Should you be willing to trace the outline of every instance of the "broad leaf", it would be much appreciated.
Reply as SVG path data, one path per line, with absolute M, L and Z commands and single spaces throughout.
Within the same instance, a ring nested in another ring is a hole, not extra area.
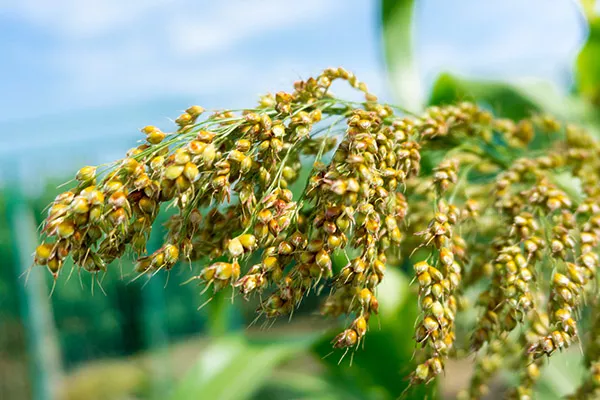
M 582 12 L 585 17 L 589 19 L 593 18 L 595 14 L 596 0 L 574 0 L 575 3 L 580 7 Z
M 341 381 L 333 378 L 327 374 L 318 374 L 301 372 L 285 371 L 275 371 L 272 376 L 272 379 L 253 397 L 257 400 L 266 398 L 277 399 L 287 399 L 334 400 L 363 400 L 361 393 L 353 390 Z
M 281 362 L 310 347 L 315 338 L 305 336 L 299 339 L 289 338 L 284 341 L 278 342 L 263 343 L 251 342 L 240 336 L 230 336 L 221 338 L 205 349 L 200 356 L 197 363 L 186 375 L 174 391 L 171 400 L 206 399 L 234 400 L 251 398 L 254 393 L 268 380 L 272 372 Z
M 485 104 L 504 117 L 519 119 L 529 116 L 532 112 L 539 111 L 540 107 L 535 101 L 516 87 L 504 83 L 489 81 L 475 81 L 458 78 L 449 74 L 442 74 L 435 83 L 432 89 L 429 101 L 429 105 L 435 105 L 452 104 L 458 101 L 474 101 Z
M 434 84 L 429 100 L 430 105 L 452 104 L 458 101 L 473 101 L 488 107 L 494 111 L 497 115 L 508 118 L 517 119 L 529 117 L 533 113 L 548 113 L 560 119 L 578 124 L 585 127 L 598 137 L 600 137 L 600 117 L 590 104 L 575 96 L 565 96 L 553 84 L 543 81 L 532 81 L 520 83 L 509 83 L 490 81 L 479 81 L 464 79 L 448 74 L 442 74 Z
M 600 106 L 600 17 L 592 17 L 589 21 L 589 36 L 577 59 L 576 66 L 576 81 L 578 92 L 597 107 Z
M 389 78 L 397 103 L 410 110 L 417 111 L 422 108 L 424 96 L 420 79 L 414 60 L 413 45 L 413 24 L 414 0 L 381 0 L 381 13 L 382 31 L 386 63 Z
M 574 393 L 584 377 L 586 372 L 582 360 L 582 355 L 579 349 L 573 348 L 568 351 L 554 354 L 549 362 L 544 365 L 541 370 L 541 376 L 536 385 L 536 398 L 548 400 L 559 400 L 570 394 Z M 517 374 L 508 374 L 507 380 L 512 387 L 517 386 L 519 378 Z

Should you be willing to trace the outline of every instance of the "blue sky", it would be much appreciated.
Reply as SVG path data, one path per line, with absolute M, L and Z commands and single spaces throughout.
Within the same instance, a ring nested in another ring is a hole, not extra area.
M 190 104 L 198 103 L 208 108 L 251 106 L 260 93 L 288 88 L 299 77 L 307 77 L 325 67 L 342 65 L 353 71 L 382 97 L 391 100 L 384 73 L 378 18 L 378 2 L 365 0 L 235 0 L 213 1 L 169 0 L 0 0 L 0 49 L 4 57 L 0 67 L 0 156 L 0 169 L 18 168 L 22 173 L 40 181 L 44 176 L 64 173 L 83 163 L 108 161 L 119 156 L 140 137 L 137 129 L 150 122 L 169 128 L 169 119 Z M 418 66 L 425 87 L 431 84 L 440 71 L 449 71 L 466 76 L 511 80 L 534 79 L 552 80 L 565 91 L 572 80 L 571 64 L 586 34 L 575 2 L 570 0 L 426 0 L 418 2 L 415 43 Z

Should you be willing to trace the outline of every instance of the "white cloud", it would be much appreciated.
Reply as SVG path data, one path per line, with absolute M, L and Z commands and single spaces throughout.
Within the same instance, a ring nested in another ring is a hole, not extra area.
M 335 24 L 335 29 L 345 29 L 350 33 L 359 23 L 362 29 L 378 29 L 373 15 L 376 5 L 370 2 L 338 0 L 236 0 L 196 2 L 191 0 L 17 0 L 6 2 L 0 1 L 0 15 L 9 14 L 20 22 L 43 30 L 50 38 L 52 50 L 38 53 L 35 42 L 20 56 L 22 65 L 43 65 L 52 81 L 40 84 L 32 75 L 30 90 L 40 98 L 45 95 L 50 107 L 61 104 L 63 109 L 126 103 L 148 98 L 181 96 L 195 98 L 199 95 L 228 97 L 237 105 L 268 89 L 278 90 L 287 88 L 297 75 L 316 73 L 323 62 L 345 63 L 377 93 L 386 96 L 386 82 L 375 52 L 377 35 L 365 38 L 356 52 L 332 48 L 330 58 L 322 52 L 314 56 L 304 48 L 305 60 L 295 56 L 293 48 L 305 39 L 298 34 L 283 50 L 261 47 L 262 40 L 308 26 L 319 31 L 322 42 L 328 40 L 327 28 Z M 553 6 L 543 6 L 547 0 L 511 0 L 486 2 L 429 0 L 418 4 L 422 6 L 416 49 L 422 75 L 428 80 L 441 70 L 504 78 L 526 73 L 556 78 L 569 64 L 581 38 L 572 6 L 568 0 L 552 0 Z M 311 38 L 318 51 L 324 44 Z M 48 88 L 61 90 L 48 94 Z M 254 53 L 249 55 L 246 46 Z
M 45 29 L 52 34 L 61 34 L 76 39 L 83 37 L 91 37 L 109 33 L 118 28 L 124 28 L 132 24 L 142 22 L 158 8 L 173 2 L 172 0 L 53 0 L 11 0 L 0 3 L 0 14 L 11 15 L 31 24 Z M 152 25 L 151 20 L 146 22 Z
M 324 1 L 320 0 L 287 1 L 277 0 L 258 0 L 248 1 L 235 0 L 227 2 L 212 3 L 219 5 L 197 13 L 187 14 L 181 18 L 171 20 L 167 26 L 170 38 L 171 45 L 176 52 L 182 55 L 195 55 L 217 50 L 226 50 L 241 41 L 250 39 L 258 35 L 281 31 L 296 27 L 300 24 L 309 22 L 314 23 L 321 19 L 331 18 L 332 13 L 341 3 L 337 0 Z
M 255 76 L 267 71 L 271 74 L 282 61 L 278 53 L 270 57 L 268 65 L 256 65 L 261 56 L 246 59 L 233 50 L 251 40 L 253 48 L 259 48 L 256 38 L 276 32 L 280 33 L 296 29 L 306 24 L 312 26 L 330 18 L 341 4 L 340 0 L 323 1 L 236 0 L 205 2 L 177 0 L 52 0 L 26 0 L 4 3 L 0 0 L 0 14 L 9 14 L 26 24 L 43 29 L 52 37 L 52 52 L 47 53 L 43 60 L 33 52 L 21 55 L 25 58 L 37 57 L 34 64 L 42 63 L 55 72 L 53 84 L 60 82 L 60 92 L 52 95 L 82 107 L 119 103 L 157 96 L 191 96 L 253 90 L 258 83 L 268 81 L 269 75 L 263 81 Z

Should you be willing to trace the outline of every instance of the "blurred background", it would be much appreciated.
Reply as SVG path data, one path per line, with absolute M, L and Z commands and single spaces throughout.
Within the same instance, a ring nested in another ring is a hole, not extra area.
M 600 130 L 600 26 L 594 1 L 557 0 L 423 1 L 306 0 L 298 1 L 256 0 L 198 1 L 185 0 L 0 0 L 0 282 L 0 399 L 395 399 L 404 391 L 412 364 L 412 330 L 416 315 L 414 296 L 404 275 L 392 271 L 380 293 L 382 313 L 362 349 L 338 363 L 343 354 L 331 353 L 330 341 L 341 324 L 324 321 L 311 311 L 319 299 L 311 299 L 292 321 L 279 321 L 269 328 L 253 322 L 255 305 L 218 296 L 200 311 L 196 309 L 207 299 L 195 285 L 181 285 L 190 275 L 186 265 L 171 274 L 133 282 L 128 260 L 113 266 L 100 284 L 86 275 L 61 276 L 51 296 L 51 276 L 37 267 L 27 274 L 45 207 L 61 189 L 57 187 L 83 165 L 96 165 L 119 158 L 140 139 L 139 129 L 149 123 L 169 131 L 172 117 L 196 103 L 210 109 L 252 107 L 261 93 L 289 89 L 295 80 L 318 74 L 324 67 L 341 66 L 352 71 L 383 99 L 416 111 L 427 105 L 472 99 L 506 117 L 518 118 L 539 110 L 582 123 L 597 134 Z M 564 353 L 538 386 L 543 398 L 557 398 L 576 387 L 582 371 L 568 367 L 580 353 Z M 450 367 L 440 384 L 408 394 L 414 398 L 452 398 L 469 380 L 471 359 Z M 494 383 L 501 390 L 514 377 L 501 375 Z M 338 96 L 350 93 L 341 87 Z

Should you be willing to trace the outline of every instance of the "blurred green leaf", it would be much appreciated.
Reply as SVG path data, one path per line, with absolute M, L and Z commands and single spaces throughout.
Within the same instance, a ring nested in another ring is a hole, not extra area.
M 414 0 L 381 0 L 381 19 L 385 56 L 389 79 L 392 85 L 393 91 L 398 104 L 416 112 L 423 107 L 423 92 L 418 72 L 413 57 L 413 24 Z
M 280 399 L 287 399 L 292 398 L 298 400 L 302 399 L 321 400 L 358 400 L 362 399 L 361 394 L 352 390 L 343 384 L 338 380 L 330 378 L 328 374 L 317 375 L 303 372 L 281 371 L 276 371 L 269 383 L 254 398 L 264 400 L 265 398 Z
M 580 179 L 575 177 L 572 174 L 565 172 L 553 174 L 551 178 L 554 184 L 558 186 L 561 190 L 565 191 L 568 195 L 578 203 L 582 202 L 585 197 Z
M 551 361 L 542 371 L 542 375 L 539 382 L 538 387 L 539 398 L 547 399 L 562 398 L 576 391 L 585 374 L 585 369 L 583 366 L 583 356 L 580 349 L 573 349 L 553 356 Z
M 441 74 L 433 86 L 429 100 L 429 104 L 434 105 L 450 104 L 459 101 L 475 101 L 485 104 L 504 117 L 513 118 L 517 119 L 527 117 L 533 112 L 540 110 L 540 105 L 518 88 L 505 83 L 486 81 L 474 81 L 458 78 L 447 73 Z
M 271 340 L 267 343 L 251 342 L 241 336 L 229 336 L 217 340 L 203 351 L 196 364 L 186 375 L 175 389 L 171 399 L 178 400 L 198 399 L 200 398 L 225 400 L 246 399 L 251 397 L 271 375 L 272 371 L 283 361 L 310 347 L 314 340 L 312 336 L 304 336 L 296 339 L 288 337 L 283 341 L 278 342 Z
M 585 374 L 585 369 L 583 366 L 583 357 L 579 349 L 571 349 L 571 350 L 553 355 L 551 362 L 547 363 L 541 370 L 541 376 L 536 386 L 536 398 L 547 400 L 555 400 L 562 399 L 567 395 L 574 393 L 578 386 L 581 382 Z M 519 378 L 515 375 L 511 375 L 509 379 L 513 386 L 517 384 Z
M 575 0 L 576 5 L 580 6 L 583 15 L 588 18 L 592 18 L 595 14 L 595 8 L 596 0 Z
M 380 306 L 379 313 L 381 318 L 387 320 L 392 320 L 397 316 L 398 316 L 401 309 L 405 304 L 409 296 L 409 287 L 407 278 L 400 270 L 390 268 L 386 273 L 385 278 L 377 288 L 377 296 Z
M 7 191 L 6 214 L 6 219 L 12 233 L 11 238 L 16 269 L 15 276 L 21 276 L 28 275 L 28 285 L 24 284 L 20 285 L 17 290 L 21 309 L 21 314 L 27 334 L 27 348 L 29 357 L 30 377 L 32 384 L 32 398 L 36 400 L 50 399 L 55 397 L 62 374 L 62 365 L 51 303 L 47 300 L 49 291 L 43 276 L 31 272 L 32 260 L 31 251 L 38 245 L 36 226 L 34 215 L 29 205 L 19 186 L 13 186 Z
M 410 291 L 408 280 L 398 271 L 390 269 L 378 291 L 381 305 L 390 302 L 395 304 L 387 304 L 380 314 L 371 318 L 369 330 L 363 345 L 352 353 L 348 352 L 342 360 L 343 352 L 337 351 L 332 352 L 330 341 L 336 331 L 315 346 L 315 353 L 320 356 L 327 369 L 330 379 L 360 395 L 364 399 L 395 399 L 405 392 L 409 384 L 407 378 L 417 365 L 413 357 L 415 346 L 413 335 L 418 311 L 415 294 Z M 416 386 L 406 391 L 406 398 L 413 399 L 435 398 L 436 389 L 435 384 Z M 388 284 L 385 283 L 389 276 Z
M 210 316 L 207 322 L 207 326 L 209 334 L 215 337 L 218 337 L 239 328 L 239 323 L 236 324 L 236 312 L 240 312 L 235 308 L 239 307 L 232 301 L 232 295 L 230 290 L 224 290 L 212 295 L 212 300 L 207 304 Z
M 597 107 L 600 106 L 600 17 L 594 17 L 589 18 L 589 35 L 585 44 L 578 56 L 576 63 L 576 82 L 579 93 L 591 102 Z
M 570 96 L 560 93 L 556 86 L 547 81 L 530 81 L 517 84 L 491 81 L 478 81 L 459 78 L 450 74 L 445 73 L 440 75 L 433 86 L 429 101 L 430 105 L 450 104 L 459 101 L 473 101 L 488 107 L 501 117 L 516 119 L 529 117 L 533 113 L 539 112 L 548 113 L 562 120 L 573 122 L 588 129 L 593 134 L 600 138 L 600 116 L 589 103 L 576 96 Z

